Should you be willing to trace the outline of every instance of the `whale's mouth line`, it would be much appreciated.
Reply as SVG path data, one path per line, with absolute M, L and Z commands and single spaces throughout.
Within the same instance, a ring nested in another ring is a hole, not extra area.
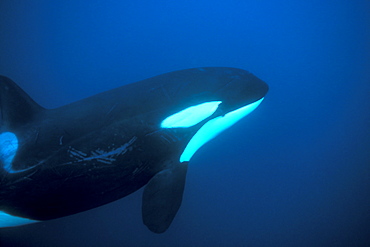
M 246 116 L 258 107 L 264 98 L 262 98 L 250 104 L 244 106 L 220 116 L 211 119 L 204 124 L 195 134 L 191 139 L 184 150 L 180 157 L 180 162 L 185 162 L 190 161 L 191 157 L 195 154 L 196 151 L 206 143 L 215 137 L 220 133 L 233 125 L 241 119 Z

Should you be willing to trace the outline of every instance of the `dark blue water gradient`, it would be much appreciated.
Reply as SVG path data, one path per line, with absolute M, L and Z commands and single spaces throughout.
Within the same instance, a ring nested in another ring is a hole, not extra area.
M 202 66 L 227 66 L 247 69 L 268 83 L 270 90 L 264 101 L 256 111 L 209 143 L 196 153 L 189 168 L 183 204 L 170 229 L 162 235 L 152 234 L 141 222 L 141 190 L 121 200 L 87 212 L 53 221 L 11 229 L 0 229 L 1 246 L 369 246 L 370 218 L 370 16 L 370 1 L 318 1 L 238 1 L 234 0 L 222 1 L 82 1 L 25 1 L 1 0 L 0 5 L 0 73 L 13 79 L 43 106 L 50 108 L 57 107 L 112 88 L 173 70 Z

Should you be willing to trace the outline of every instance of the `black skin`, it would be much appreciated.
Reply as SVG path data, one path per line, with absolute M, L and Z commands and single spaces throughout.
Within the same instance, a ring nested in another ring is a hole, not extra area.
M 65 216 L 87 210 L 122 198 L 144 186 L 159 172 L 172 169 L 179 165 L 179 157 L 191 138 L 206 121 L 263 98 L 268 90 L 267 84 L 244 70 L 229 68 L 200 68 L 172 72 L 131 84 L 55 109 L 46 110 L 38 105 L 12 81 L 5 77 L 0 77 L 0 104 L 1 110 L 0 133 L 11 131 L 18 137 L 19 147 L 12 163 L 13 174 L 1 168 L 5 164 L 0 164 L 0 210 L 12 215 L 38 220 L 46 220 Z M 181 110 L 193 105 L 216 100 L 222 101 L 218 109 L 212 116 L 189 128 L 162 129 L 160 124 L 165 118 Z M 108 153 L 116 149 L 115 154 L 108 157 L 100 154 Z M 161 184 L 159 179 L 152 184 Z M 163 232 L 168 226 L 157 231 Z M 80 157 L 75 152 L 86 155 Z M 149 193 L 149 198 L 156 193 Z M 186 173 L 186 168 L 181 173 Z

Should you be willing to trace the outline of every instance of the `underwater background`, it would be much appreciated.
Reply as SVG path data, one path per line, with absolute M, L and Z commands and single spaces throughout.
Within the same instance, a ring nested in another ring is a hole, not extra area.
M 130 1 L 96 0 L 53 1 L 43 0 L 0 0 L 0 74 L 10 77 L 39 103 L 46 108 L 58 107 L 110 89 L 167 72 L 194 67 L 211 66 L 235 67 L 248 70 L 269 84 L 270 90 L 262 104 L 252 113 L 200 149 L 190 161 L 182 206 L 168 231 L 160 235 L 152 233 L 141 222 L 141 190 L 113 203 L 82 213 L 60 219 L 14 228 L 0 229 L 0 246 L 287 246 L 370 246 L 370 1 L 364 0 L 257 1 L 245 0 Z

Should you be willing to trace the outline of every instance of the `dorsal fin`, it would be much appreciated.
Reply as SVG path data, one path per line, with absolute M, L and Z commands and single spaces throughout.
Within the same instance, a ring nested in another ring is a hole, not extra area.
M 31 121 L 36 114 L 45 109 L 39 105 L 17 85 L 10 79 L 4 76 L 0 76 L 0 127 L 8 130 L 13 129 L 30 121 Z

